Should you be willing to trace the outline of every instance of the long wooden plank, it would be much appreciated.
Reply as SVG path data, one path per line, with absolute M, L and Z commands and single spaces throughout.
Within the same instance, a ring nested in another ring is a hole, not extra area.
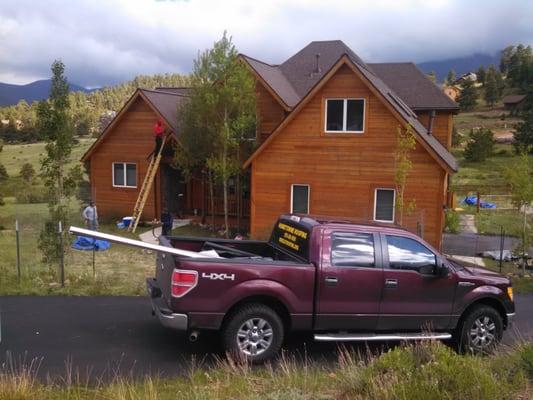
M 108 241 L 132 246 L 145 249 L 187 257 L 194 258 L 213 258 L 212 256 L 203 254 L 196 252 L 178 249 L 170 247 L 153 244 L 137 240 L 126 238 L 120 236 L 103 233 L 87 229 L 71 226 L 69 229 L 69 233 L 75 235 L 79 235 Z

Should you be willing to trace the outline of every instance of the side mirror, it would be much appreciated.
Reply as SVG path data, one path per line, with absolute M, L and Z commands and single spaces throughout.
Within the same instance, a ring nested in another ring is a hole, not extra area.
M 421 267 L 420 266 L 419 273 L 422 275 L 426 277 L 443 277 L 447 276 L 448 272 L 448 270 L 441 259 L 438 259 L 436 264 L 434 265 L 425 265 Z

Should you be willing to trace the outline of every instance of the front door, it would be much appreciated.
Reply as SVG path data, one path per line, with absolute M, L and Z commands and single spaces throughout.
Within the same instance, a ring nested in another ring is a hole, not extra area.
M 399 331 L 442 330 L 447 328 L 450 321 L 456 285 L 455 277 L 451 274 L 447 276 L 440 276 L 426 272 L 436 266 L 437 255 L 425 245 L 412 237 L 381 234 L 382 246 L 384 257 L 384 285 L 380 309 L 380 316 L 378 324 L 378 330 L 387 331 Z
M 179 218 L 183 214 L 186 200 L 185 196 L 186 194 L 186 186 L 183 182 L 183 177 L 179 170 L 165 163 L 161 163 L 162 180 L 163 208 L 167 208 L 170 213 Z
M 372 331 L 376 329 L 378 319 L 379 305 L 383 283 L 383 275 L 381 253 L 376 245 L 380 243 L 378 234 L 362 230 L 328 230 L 323 231 L 322 245 L 321 266 L 318 276 L 318 297 L 316 324 L 316 330 L 361 330 Z

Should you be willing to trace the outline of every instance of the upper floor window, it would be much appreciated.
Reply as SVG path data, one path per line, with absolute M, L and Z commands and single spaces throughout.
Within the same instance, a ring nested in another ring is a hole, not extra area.
M 309 185 L 303 184 L 293 184 L 291 187 L 291 208 L 290 213 L 309 214 L 309 201 L 310 189 Z
M 113 186 L 118 187 L 124 187 L 137 188 L 137 177 L 136 164 L 132 163 L 113 163 Z
M 335 132 L 362 133 L 364 130 L 364 117 L 365 99 L 326 99 L 326 115 L 325 119 L 326 123 L 325 130 L 327 132 Z

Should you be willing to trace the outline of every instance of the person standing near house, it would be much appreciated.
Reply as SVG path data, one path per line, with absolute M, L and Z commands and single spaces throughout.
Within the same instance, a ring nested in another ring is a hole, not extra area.
M 153 131 L 154 132 L 155 144 L 154 157 L 158 157 L 157 156 L 162 145 L 163 136 L 165 131 L 165 130 L 164 126 L 161 120 L 159 119 L 154 126 Z
M 98 218 L 97 209 L 95 203 L 91 199 L 88 206 L 83 210 L 82 215 L 85 221 L 87 227 L 91 230 L 97 230 L 98 228 Z
M 162 213 L 161 215 L 162 231 L 162 235 L 164 236 L 168 236 L 171 234 L 173 222 L 173 217 L 171 213 L 169 212 L 167 208 L 164 208 Z

